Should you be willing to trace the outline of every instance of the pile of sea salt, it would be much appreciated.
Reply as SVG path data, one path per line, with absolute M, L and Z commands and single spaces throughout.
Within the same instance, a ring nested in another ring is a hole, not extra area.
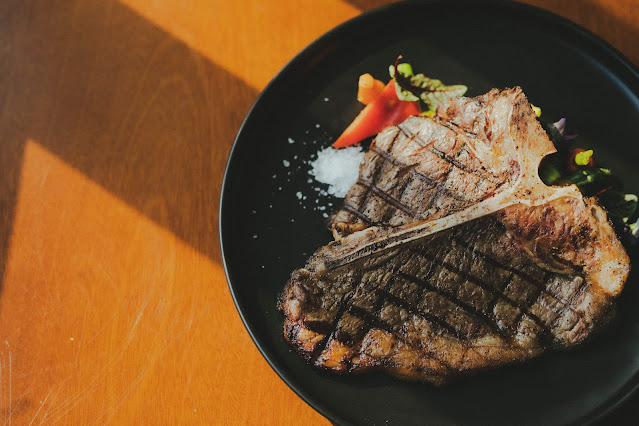
M 313 176 L 316 181 L 329 185 L 327 190 L 328 194 L 332 195 L 339 198 L 344 198 L 349 190 L 356 182 L 359 174 L 359 165 L 365 153 L 360 146 L 337 149 L 330 147 L 322 150 L 317 153 L 317 159 L 310 163 L 311 169 L 308 173 Z

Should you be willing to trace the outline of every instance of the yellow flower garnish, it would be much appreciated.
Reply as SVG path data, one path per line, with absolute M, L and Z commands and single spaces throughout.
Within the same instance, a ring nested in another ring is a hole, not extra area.
M 531 103 L 531 106 L 534 112 L 537 117 L 540 117 L 541 113 L 541 108 L 540 108 L 536 106 Z
M 574 160 L 577 165 L 584 166 L 588 165 L 591 158 L 593 154 L 593 150 L 588 150 L 586 151 L 580 152 L 575 155 L 575 159 Z

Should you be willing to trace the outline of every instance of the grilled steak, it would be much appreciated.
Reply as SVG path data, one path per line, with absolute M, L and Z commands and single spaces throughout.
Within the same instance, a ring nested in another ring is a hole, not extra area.
M 494 89 L 485 95 L 474 98 L 459 97 L 451 99 L 441 105 L 434 120 L 416 116 L 408 118 L 403 124 L 390 127 L 378 135 L 362 162 L 359 179 L 346 196 L 344 206 L 332 219 L 331 224 L 336 238 L 372 225 L 385 226 L 397 226 L 420 220 L 437 218 L 462 209 L 494 195 L 512 183 L 521 174 L 519 156 L 534 153 L 539 159 L 555 150 L 530 110 L 530 105 L 520 88 L 502 91 Z M 526 154 L 520 143 L 530 143 Z
M 388 128 L 377 137 L 361 164 L 359 182 L 348 192 L 344 208 L 333 217 L 332 226 L 337 240 L 318 250 L 303 268 L 294 271 L 279 299 L 279 306 L 286 316 L 284 328 L 285 338 L 315 366 L 341 372 L 379 368 L 401 377 L 441 383 L 462 373 L 529 359 L 553 348 L 568 348 L 583 341 L 604 324 L 614 298 L 620 292 L 629 271 L 629 260 L 601 208 L 591 199 L 583 199 L 576 187 L 546 187 L 536 173 L 541 159 L 555 150 L 534 116 L 521 88 L 502 91 L 494 90 L 481 97 L 452 99 L 441 105 L 434 120 L 413 116 L 400 125 Z

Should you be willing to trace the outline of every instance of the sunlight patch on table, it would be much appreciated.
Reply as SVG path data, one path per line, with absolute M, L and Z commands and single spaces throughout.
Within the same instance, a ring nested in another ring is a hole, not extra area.
M 120 200 L 37 143 L 29 140 L 25 148 L 12 237 L 0 303 L 0 417 L 19 424 L 60 422 L 64 424 L 118 423 L 174 424 L 196 415 L 201 421 L 212 420 L 228 403 L 258 407 L 290 399 L 291 392 L 268 367 L 252 343 L 235 311 L 221 266 L 196 251 L 175 236 Z M 240 395 L 231 391 L 240 381 L 259 380 L 262 386 L 243 385 L 248 391 Z M 291 406 L 291 422 L 300 410 L 309 410 L 302 401 Z M 247 409 L 246 419 L 235 419 L 240 423 L 257 418 Z
M 360 13 L 356 7 L 339 0 L 290 0 L 280 1 L 275 5 L 267 1 L 220 1 L 194 0 L 173 2 L 150 0 L 118 0 L 144 17 L 243 81 L 258 90 L 263 89 L 273 76 L 299 51 L 325 32 Z

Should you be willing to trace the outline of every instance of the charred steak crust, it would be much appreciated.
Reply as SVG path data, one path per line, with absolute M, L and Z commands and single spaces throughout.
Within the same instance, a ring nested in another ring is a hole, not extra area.
M 583 200 L 577 191 L 566 189 L 551 191 L 534 180 L 540 159 L 553 150 L 520 88 L 493 91 L 476 98 L 456 98 L 441 105 L 434 120 L 416 116 L 379 134 L 361 164 L 359 180 L 348 193 L 344 206 L 330 222 L 337 240 L 318 250 L 303 267 L 293 272 L 277 302 L 285 316 L 284 333 L 288 342 L 314 366 L 338 372 L 355 372 L 380 369 L 392 375 L 439 384 L 461 374 L 529 359 L 549 350 L 572 347 L 590 337 L 604 322 L 629 272 L 629 260 L 606 217 L 594 200 Z
M 383 226 L 400 226 L 414 221 L 440 217 L 463 208 L 494 195 L 502 185 L 519 172 L 517 164 L 509 162 L 506 167 L 502 164 L 485 164 L 478 158 L 473 147 L 475 140 L 482 138 L 492 144 L 502 136 L 504 129 L 496 128 L 493 132 L 493 123 L 501 112 L 495 105 L 516 99 L 511 105 L 513 110 L 530 110 L 529 105 L 519 87 L 501 92 L 495 89 L 485 95 L 475 98 L 457 98 L 441 105 L 434 120 L 414 115 L 398 126 L 391 126 L 378 135 L 362 161 L 359 179 L 346 196 L 343 208 L 332 217 L 330 225 L 337 238 L 372 225 Z

